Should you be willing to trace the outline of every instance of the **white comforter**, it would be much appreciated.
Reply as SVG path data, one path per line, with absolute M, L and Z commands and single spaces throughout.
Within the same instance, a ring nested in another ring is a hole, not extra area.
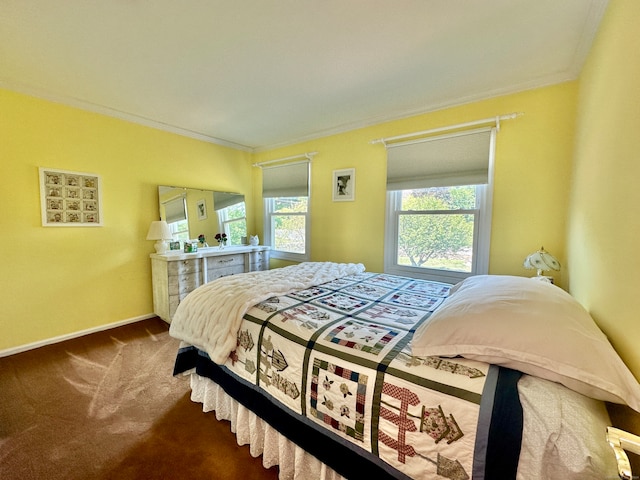
M 236 347 L 237 335 L 243 316 L 250 307 L 273 296 L 282 295 L 331 281 L 341 277 L 361 273 L 366 269 L 362 264 L 343 264 L 328 262 L 309 262 L 282 268 L 223 277 L 199 287 L 189 294 L 179 305 L 170 326 L 170 335 L 199 348 L 207 353 L 213 362 L 223 364 Z

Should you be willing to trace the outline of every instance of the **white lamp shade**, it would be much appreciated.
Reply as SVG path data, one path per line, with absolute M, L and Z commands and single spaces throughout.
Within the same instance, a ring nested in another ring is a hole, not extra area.
M 154 246 L 156 250 L 156 253 L 161 254 L 165 253 L 167 250 L 167 244 L 166 240 L 172 239 L 172 234 L 170 229 L 166 221 L 153 221 L 150 226 L 146 239 L 149 240 L 157 240 Z
M 561 267 L 557 259 L 547 252 L 546 252 L 542 246 L 541 249 L 527 256 L 524 261 L 524 267 L 530 269 L 537 269 L 537 274 L 540 275 L 545 271 L 554 270 L 559 271 Z
M 166 221 L 153 221 L 150 226 L 146 239 L 149 240 L 167 240 L 172 239 L 172 234 L 170 229 Z

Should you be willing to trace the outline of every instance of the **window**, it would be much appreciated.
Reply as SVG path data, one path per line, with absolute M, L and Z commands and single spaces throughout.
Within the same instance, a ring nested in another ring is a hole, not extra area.
M 266 199 L 267 207 L 270 213 L 269 227 L 270 243 L 272 247 L 275 251 L 280 252 L 279 258 L 286 258 L 293 259 L 299 255 L 306 256 L 306 245 L 308 217 L 308 197 L 278 197 L 274 198 Z
M 491 217 L 493 147 L 495 142 L 495 129 L 485 128 L 388 146 L 387 197 L 387 211 L 385 235 L 385 272 L 452 283 L 456 283 L 469 275 L 488 273 L 488 263 Z
M 164 208 L 164 215 L 171 231 L 174 241 L 180 241 L 184 242 L 189 240 L 189 230 L 185 196 L 181 194 L 162 203 L 162 207 Z
M 263 167 L 263 193 L 265 212 L 265 228 L 263 234 L 265 239 L 265 243 L 272 246 L 271 257 L 296 261 L 305 261 L 309 259 L 309 234 L 310 230 L 309 211 L 309 175 L 310 165 L 309 161 L 304 161 L 272 167 Z
M 185 218 L 185 220 L 176 221 L 168 224 L 173 237 L 173 241 L 180 241 L 182 242 L 189 241 L 190 237 L 189 236 L 188 222 Z
M 217 210 L 218 218 L 220 225 L 220 231 L 226 233 L 230 245 L 242 245 L 242 237 L 247 237 L 246 220 L 246 209 L 244 201 Z
M 456 282 L 471 274 L 480 273 L 478 235 L 483 217 L 480 206 L 484 203 L 486 185 L 468 185 L 470 186 L 440 187 L 392 191 L 388 192 L 388 200 L 390 217 L 388 221 L 388 242 L 394 246 L 388 250 L 394 257 L 389 259 L 385 272 L 427 278 L 448 282 Z

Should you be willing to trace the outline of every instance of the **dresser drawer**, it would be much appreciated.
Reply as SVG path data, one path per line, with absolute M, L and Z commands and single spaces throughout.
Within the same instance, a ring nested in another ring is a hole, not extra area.
M 250 252 L 249 254 L 251 263 L 255 263 L 259 261 L 261 261 L 267 257 L 268 257 L 268 252 L 262 251 L 256 251 L 254 252 Z
M 250 252 L 249 257 L 250 266 L 249 271 L 260 271 L 269 270 L 269 251 L 259 251 L 257 252 Z
M 221 268 L 209 269 L 207 273 L 207 277 L 208 281 L 212 281 L 218 278 L 225 276 L 243 273 L 245 272 L 244 262 L 242 265 L 234 265 L 226 267 Z
M 172 295 L 169 296 L 169 311 L 170 317 L 173 317 L 178 306 L 183 299 L 187 296 L 188 292 L 187 293 Z
M 173 275 L 168 277 L 168 291 L 170 295 L 176 295 L 180 294 L 184 295 L 190 292 L 202 284 L 201 276 L 199 272 L 195 273 L 178 275 Z
M 207 268 L 208 272 L 218 268 L 226 268 L 237 265 L 244 267 L 245 258 L 243 254 L 231 254 L 233 255 L 216 256 L 207 258 Z
M 167 266 L 168 271 L 168 275 L 178 275 L 199 272 L 201 263 L 199 259 L 190 259 L 186 260 L 181 260 L 169 262 Z
M 250 271 L 261 271 L 268 270 L 268 262 L 262 259 L 257 261 L 250 264 Z

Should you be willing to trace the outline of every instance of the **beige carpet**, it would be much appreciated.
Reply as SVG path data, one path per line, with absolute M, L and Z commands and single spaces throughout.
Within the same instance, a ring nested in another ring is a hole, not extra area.
M 247 447 L 238 446 L 227 422 L 217 422 L 213 413 L 203 414 L 200 405 L 189 401 L 189 379 L 172 377 L 172 369 L 179 342 L 168 336 L 168 325 L 159 319 L 152 319 L 0 359 L 0 480 L 59 479 L 69 480 L 78 479 L 277 479 L 277 468 L 263 469 L 260 458 L 252 458 Z

